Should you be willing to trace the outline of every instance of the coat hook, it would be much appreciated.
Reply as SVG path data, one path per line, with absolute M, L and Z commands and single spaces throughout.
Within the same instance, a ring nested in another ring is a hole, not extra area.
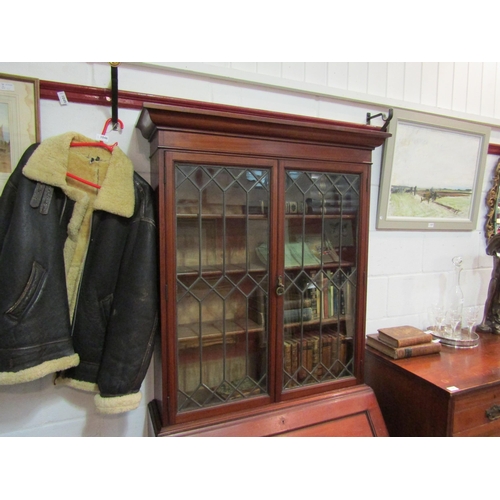
M 112 97 L 112 118 L 113 130 L 116 130 L 118 126 L 118 70 L 119 62 L 110 62 L 111 69 Z
M 390 108 L 388 114 L 389 115 L 382 114 L 384 113 L 379 113 L 375 115 L 371 115 L 370 113 L 367 113 L 366 120 L 366 124 L 369 125 L 371 120 L 378 117 L 381 117 L 384 122 L 384 124 L 381 129 L 381 131 L 386 131 L 389 124 L 393 116 L 393 110 L 394 109 Z

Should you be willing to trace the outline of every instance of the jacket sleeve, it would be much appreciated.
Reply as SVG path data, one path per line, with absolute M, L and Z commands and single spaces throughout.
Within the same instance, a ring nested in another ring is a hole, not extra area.
M 100 394 L 95 396 L 96 407 L 103 413 L 116 413 L 130 410 L 138 407 L 141 397 L 139 391 L 149 365 L 153 350 L 155 337 L 159 326 L 159 308 L 157 230 L 151 188 L 147 186 L 146 196 L 140 209 L 140 216 L 134 223 L 129 235 L 125 252 L 122 259 L 119 281 L 117 285 L 107 330 L 103 356 L 97 382 Z

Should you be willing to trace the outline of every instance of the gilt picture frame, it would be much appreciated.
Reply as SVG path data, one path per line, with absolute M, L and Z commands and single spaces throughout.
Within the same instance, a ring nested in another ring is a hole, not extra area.
M 445 231 L 473 231 L 476 227 L 490 133 L 490 128 L 482 124 L 424 113 L 395 109 L 388 130 L 392 135 L 385 143 L 383 156 L 376 225 L 377 229 Z
M 10 175 L 15 168 L 26 149 L 32 144 L 40 140 L 39 109 L 40 95 L 38 79 L 0 73 L 0 195 Z

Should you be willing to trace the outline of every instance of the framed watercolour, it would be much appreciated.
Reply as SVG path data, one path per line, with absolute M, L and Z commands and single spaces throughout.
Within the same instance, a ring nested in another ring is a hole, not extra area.
M 395 110 L 388 130 L 392 135 L 386 142 L 384 150 L 376 229 L 425 230 L 474 230 L 476 226 L 490 132 L 489 127 L 474 123 L 440 116 L 402 110 Z
M 0 195 L 3 190 L 9 176 L 28 146 L 40 140 L 39 119 L 39 80 L 0 73 Z

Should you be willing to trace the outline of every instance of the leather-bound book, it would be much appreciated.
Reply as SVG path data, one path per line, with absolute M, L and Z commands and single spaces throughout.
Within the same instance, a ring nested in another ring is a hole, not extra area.
M 368 334 L 366 337 L 366 344 L 371 347 L 394 359 L 400 359 L 430 354 L 439 353 L 441 349 L 441 344 L 437 341 L 433 341 L 423 344 L 418 344 L 410 346 L 396 348 L 391 346 L 380 340 L 379 334 Z
M 427 343 L 431 342 L 433 338 L 431 333 L 427 333 L 415 327 L 406 325 L 405 326 L 401 326 L 378 329 L 380 340 L 394 347 L 403 347 Z

